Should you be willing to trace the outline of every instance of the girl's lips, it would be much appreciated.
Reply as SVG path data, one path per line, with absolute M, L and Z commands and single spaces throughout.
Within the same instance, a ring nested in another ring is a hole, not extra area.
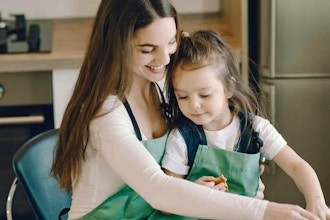
M 189 114 L 193 117 L 199 117 L 203 115 L 205 113 L 197 113 L 199 114 L 193 113 L 195 114 Z

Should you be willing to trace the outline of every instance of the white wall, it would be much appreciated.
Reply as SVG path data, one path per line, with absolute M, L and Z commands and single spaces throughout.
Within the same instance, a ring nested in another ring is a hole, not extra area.
M 1 13 L 3 18 L 7 19 L 9 16 L 9 14 L 25 14 L 27 18 L 31 19 L 36 18 L 58 18 L 81 17 L 90 17 L 94 16 L 97 10 L 100 0 L 0 0 L 0 7 Z M 205 12 L 209 13 L 216 12 L 220 10 L 220 0 L 171 0 L 176 8 L 181 13 L 196 13 Z
M 60 70 L 53 70 L 52 76 L 53 98 L 54 122 L 54 126 L 55 128 L 59 128 L 65 111 L 65 109 L 71 97 L 75 84 L 79 74 L 79 70 L 77 69 L 62 69 Z
M 89 17 L 93 16 L 96 12 L 100 0 L 0 0 L 0 8 L 3 18 L 8 18 L 9 14 L 22 13 L 26 15 L 26 18 L 50 18 L 73 17 Z
M 199 13 L 203 12 L 207 13 L 211 13 L 220 11 L 221 7 L 221 0 L 171 0 L 173 4 L 176 8 L 179 13 Z

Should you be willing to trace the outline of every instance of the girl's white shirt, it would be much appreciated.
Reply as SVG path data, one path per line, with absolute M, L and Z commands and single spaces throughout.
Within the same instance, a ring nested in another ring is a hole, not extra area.
M 173 129 L 169 135 L 167 142 L 167 145 L 164 157 L 163 156 L 162 167 L 172 172 L 183 175 L 187 175 L 190 167 L 188 165 L 188 159 L 187 146 L 185 142 L 178 129 Z M 253 127 L 255 131 L 259 132 L 259 138 L 263 141 L 263 145 L 260 151 L 267 160 L 272 160 L 274 157 L 287 143 L 282 136 L 268 120 L 256 115 Z M 236 115 L 228 126 L 221 130 L 216 131 L 212 131 L 204 130 L 208 144 L 208 145 L 232 151 L 234 150 L 236 145 L 237 145 L 240 134 L 240 120 Z
M 235 195 L 214 190 L 191 182 L 186 180 L 168 176 L 162 171 L 160 166 L 137 138 L 130 118 L 123 104 L 114 96 L 110 96 L 103 105 L 101 113 L 108 113 L 94 119 L 90 125 L 90 139 L 86 151 L 86 160 L 83 164 L 81 179 L 75 181 L 73 185 L 72 205 L 69 214 L 69 219 L 75 219 L 80 217 L 94 209 L 102 202 L 110 196 L 114 194 L 126 184 L 127 184 L 140 194 L 153 208 L 181 215 L 209 219 L 262 219 L 267 205 L 269 201 L 254 199 L 243 196 Z M 108 110 L 116 106 L 110 113 Z

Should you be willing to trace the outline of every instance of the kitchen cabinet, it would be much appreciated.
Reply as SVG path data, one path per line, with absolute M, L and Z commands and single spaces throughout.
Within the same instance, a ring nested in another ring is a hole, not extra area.
M 54 124 L 55 128 L 59 127 L 66 104 L 69 99 L 74 85 L 76 81 L 83 58 L 86 44 L 93 21 L 93 18 L 78 18 L 74 19 L 57 19 L 53 20 L 53 34 L 52 49 L 51 53 L 7 54 L 0 54 L 0 78 L 2 73 L 8 74 L 17 72 L 40 71 L 52 71 L 52 79 L 54 118 Z

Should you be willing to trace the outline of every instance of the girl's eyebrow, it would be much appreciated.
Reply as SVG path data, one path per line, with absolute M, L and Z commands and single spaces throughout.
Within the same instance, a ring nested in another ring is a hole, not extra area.
M 197 90 L 200 91 L 206 90 L 212 88 L 212 86 L 208 86 L 204 87 Z M 179 89 L 174 88 L 174 91 L 177 92 L 186 92 Z
M 174 87 L 174 91 L 183 92 L 182 90 L 175 88 Z

